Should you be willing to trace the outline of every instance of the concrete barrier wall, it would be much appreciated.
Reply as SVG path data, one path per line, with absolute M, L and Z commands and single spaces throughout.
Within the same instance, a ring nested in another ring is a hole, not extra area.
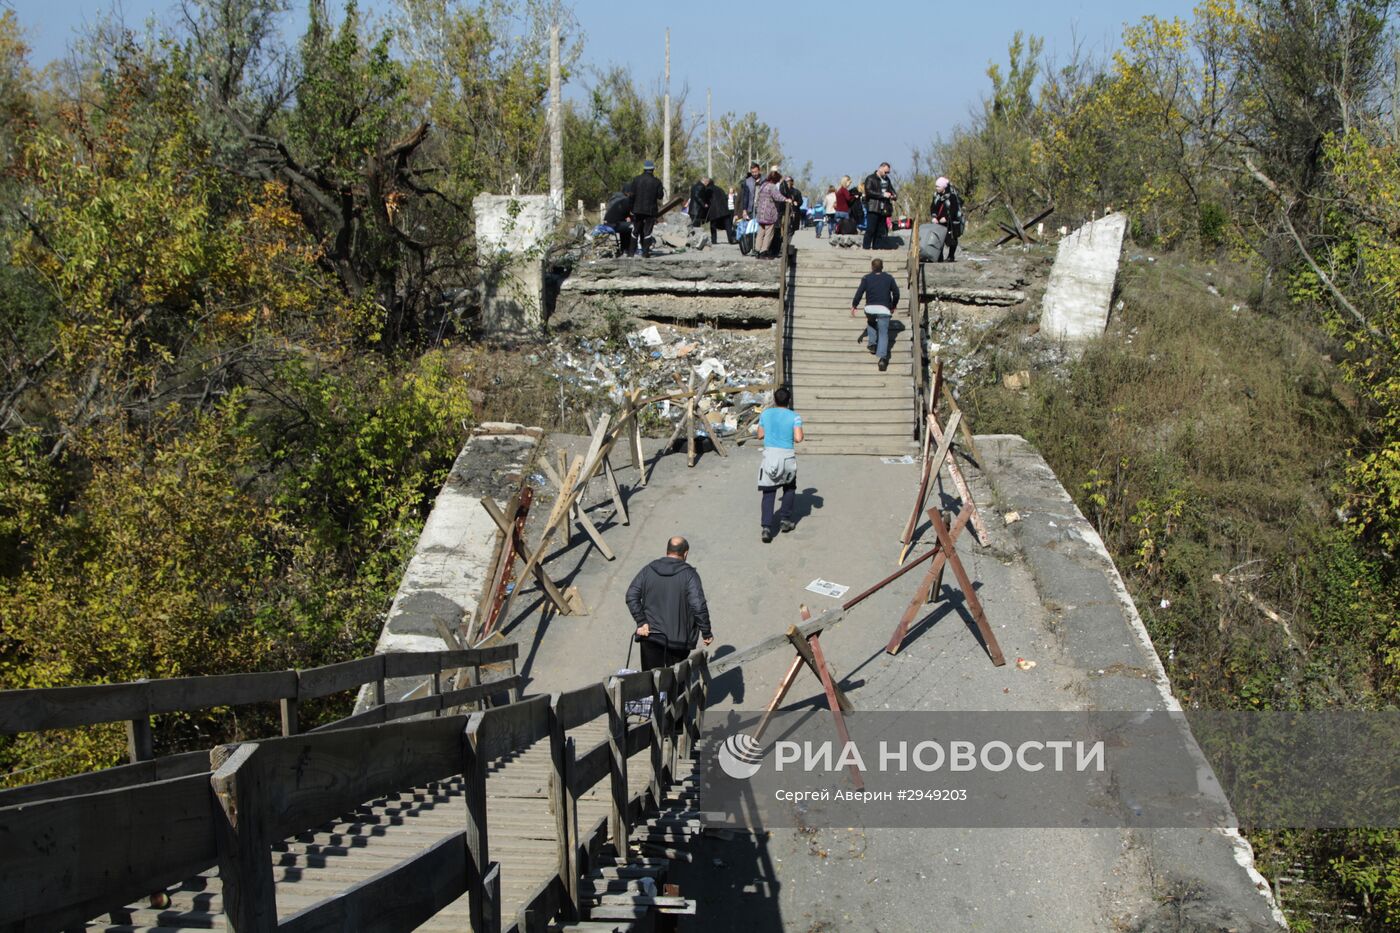
M 1051 339 L 1072 342 L 1081 342 L 1102 335 L 1106 328 L 1117 271 L 1128 220 L 1125 214 L 1112 214 L 1083 226 L 1061 240 L 1042 305 L 1041 334 Z
M 473 616 L 486 586 L 497 538 L 497 528 L 480 501 L 490 495 L 503 505 L 517 487 L 535 452 L 543 431 L 518 425 L 481 425 L 460 452 L 433 506 L 390 608 L 375 653 L 447 650 L 439 629 L 439 621 L 455 632 L 461 622 Z M 393 702 L 424 688 L 424 677 L 386 682 L 385 700 Z M 362 691 L 355 711 L 360 712 L 371 703 L 369 690 Z

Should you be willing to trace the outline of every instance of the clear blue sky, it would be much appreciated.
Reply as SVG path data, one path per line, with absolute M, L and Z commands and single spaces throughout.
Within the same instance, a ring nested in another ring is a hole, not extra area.
M 791 166 L 812 160 L 820 178 L 868 173 L 881 160 L 891 161 L 898 176 L 913 146 L 923 146 L 966 118 L 990 87 L 984 73 L 990 61 L 1004 62 L 1008 42 L 1016 30 L 1045 37 L 1047 53 L 1065 58 L 1078 40 L 1085 50 L 1102 56 L 1117 47 L 1122 25 L 1148 15 L 1189 17 L 1195 0 L 972 0 L 955 4 L 936 0 L 888 0 L 882 3 L 836 0 L 778 3 L 755 0 L 667 1 L 663 0 L 576 0 L 572 6 L 585 34 L 582 83 L 589 81 L 586 69 L 622 64 L 646 87 L 659 81 L 663 70 L 663 31 L 671 27 L 673 96 L 688 86 L 690 108 L 702 115 L 707 87 L 713 91 L 714 113 L 752 111 L 779 130 Z M 114 8 L 137 29 L 151 16 L 175 22 L 175 0 L 0 0 L 17 12 L 38 65 L 62 55 L 75 29 Z M 871 24 L 880 28 L 885 71 L 872 73 Z M 287 27 L 299 33 L 304 19 L 304 0 L 292 0 Z M 363 10 L 391 11 L 392 0 L 362 0 Z

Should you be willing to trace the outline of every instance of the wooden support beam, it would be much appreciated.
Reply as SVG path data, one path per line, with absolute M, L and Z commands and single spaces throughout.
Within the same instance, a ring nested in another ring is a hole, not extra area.
M 819 634 L 807 639 L 802 637 L 797 626 L 789 626 L 787 637 L 802 660 L 816 675 L 822 685 L 838 736 L 844 747 L 850 740 L 845 721 L 844 714 L 853 708 L 843 692 L 837 687 L 821 650 Z M 859 770 L 852 763 L 851 778 L 857 788 L 864 788 L 864 782 Z
M 923 508 L 931 478 L 932 461 L 930 457 L 932 440 L 932 432 L 927 429 L 928 420 L 933 416 L 935 407 L 934 402 L 935 396 L 930 395 L 928 409 L 924 415 L 924 427 L 922 431 L 920 479 L 917 488 L 915 505 L 901 535 L 901 550 L 897 564 L 902 565 L 912 544 L 914 532 L 917 526 L 917 519 Z M 936 378 L 941 380 L 941 363 Z
M 625 526 L 630 525 L 630 520 L 621 491 L 609 458 L 605 457 L 603 462 L 605 479 L 620 523 Z
M 952 435 L 961 419 L 961 414 L 955 412 L 949 422 L 949 430 L 946 436 L 940 438 L 934 457 L 926 459 L 922 470 L 920 484 L 914 507 L 901 539 L 901 551 L 898 563 L 902 564 L 912 545 L 914 532 L 917 527 L 918 516 L 923 512 L 932 483 L 937 477 L 943 462 L 947 457 L 952 441 Z M 937 421 L 933 415 L 928 415 L 927 420 L 929 434 L 937 433 L 931 428 Z
M 1050 206 L 1024 224 L 1019 221 L 1013 208 L 1008 202 L 1006 207 L 1013 220 L 1013 226 L 999 221 L 998 225 L 1007 235 L 996 242 L 994 246 L 1000 246 L 1014 239 L 1020 239 L 1025 243 L 1032 243 L 1037 242 L 1027 233 L 1028 229 L 1047 217 L 1054 212 L 1054 205 Z
M 610 756 L 610 772 L 611 810 L 609 822 L 611 837 L 615 850 L 619 853 L 627 853 L 630 833 L 627 739 L 627 722 L 621 680 L 613 677 L 608 684 L 608 729 Z
M 967 450 L 976 464 L 981 465 L 983 462 L 966 418 L 961 421 L 960 427 Z M 942 387 L 943 396 L 953 412 L 962 412 L 946 383 Z
M 577 456 L 563 480 L 564 487 L 554 505 L 542 531 L 540 541 L 536 549 L 530 556 L 521 572 L 521 578 L 532 572 L 542 559 L 553 536 L 566 517 L 570 506 L 577 498 L 576 481 L 583 468 L 584 458 Z
M 915 563 L 932 556 L 934 561 L 925 575 L 915 595 L 908 605 L 885 649 L 890 655 L 897 654 L 901 649 L 909 628 L 921 612 L 923 607 L 937 592 L 937 588 L 941 580 L 947 557 L 939 541 L 931 551 L 917 559 Z M 954 522 L 950 535 L 954 541 L 969 521 L 970 512 L 965 504 Z
M 494 898 L 489 895 L 487 881 L 493 864 L 490 860 L 487 818 L 487 796 L 486 779 L 490 763 L 488 756 L 478 751 L 478 732 L 484 713 L 474 713 L 468 721 L 462 747 L 463 796 L 466 812 L 465 832 L 467 845 L 466 878 L 469 895 L 469 920 L 472 933 L 499 933 L 501 907 L 498 889 Z M 475 896 L 481 891 L 488 896 Z
M 957 553 L 949 530 L 936 510 L 930 510 L 929 516 L 942 548 L 962 590 L 975 624 L 995 666 L 1003 666 L 1005 661 L 998 643 L 990 627 L 979 599 Z
M 948 457 L 949 472 L 964 504 L 964 508 L 971 507 L 971 521 L 979 544 L 985 547 L 989 542 L 989 532 L 971 494 L 970 489 L 963 475 L 955 457 Z M 961 412 L 955 410 L 952 418 L 949 423 L 949 431 L 946 438 L 935 417 L 931 417 L 928 422 L 930 431 L 936 436 L 941 448 L 946 440 L 951 442 L 955 421 L 961 424 Z
M 220 746 L 212 751 L 210 783 L 219 807 L 215 829 L 225 919 L 229 930 L 241 933 L 276 929 L 278 917 L 270 851 L 272 840 L 267 832 L 265 776 L 256 759 L 260 746 L 254 742 L 234 746 Z
M 511 542 L 516 557 L 528 562 L 529 557 L 522 539 L 510 535 L 513 526 L 495 503 L 488 496 L 480 500 L 488 513 Z M 573 614 L 572 608 L 564 593 L 556 585 L 541 566 L 537 565 L 532 568 L 535 579 L 547 597 L 560 613 L 566 615 Z M 520 579 L 524 580 L 525 572 L 521 573 Z M 506 611 L 503 607 L 502 614 Z
M 604 540 L 601 534 L 588 515 L 582 508 L 578 508 L 575 518 L 576 523 L 583 529 L 599 552 L 606 560 L 611 561 L 615 559 L 616 555 Z

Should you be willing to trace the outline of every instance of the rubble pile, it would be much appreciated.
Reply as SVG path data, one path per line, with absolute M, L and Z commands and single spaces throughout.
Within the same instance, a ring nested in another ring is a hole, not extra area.
M 694 370 L 697 383 L 712 375 L 711 390 L 770 384 L 774 368 L 771 331 L 726 331 L 710 327 L 693 328 L 654 323 L 631 332 L 621 342 L 586 336 L 568 336 L 553 342 L 553 368 L 559 379 L 572 387 L 606 396 L 613 405 L 621 405 L 630 389 L 639 388 L 644 399 L 681 391 L 687 386 Z M 761 408 L 769 392 L 761 389 L 705 396 L 697 405 L 697 413 L 721 436 L 736 434 L 749 415 Z M 652 426 L 677 424 L 683 417 L 685 402 L 662 400 L 651 406 Z

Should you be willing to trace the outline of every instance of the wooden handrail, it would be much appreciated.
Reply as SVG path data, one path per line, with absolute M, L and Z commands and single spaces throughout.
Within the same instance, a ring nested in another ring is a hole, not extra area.
M 269 702 L 298 702 L 347 691 L 395 677 L 429 676 L 470 666 L 517 659 L 520 647 L 515 643 L 482 648 L 445 651 L 386 653 L 310 669 L 191 677 L 97 685 L 0 691 L 0 734 L 6 735 L 126 721 L 148 722 L 151 715 Z M 298 731 L 293 722 L 287 732 Z
M 787 380 L 786 355 L 787 321 L 788 313 L 788 282 L 791 259 L 790 214 L 793 205 L 789 202 L 784 204 L 780 220 L 779 240 L 780 244 L 780 268 L 779 305 L 775 327 L 775 356 L 774 385 L 775 389 L 784 386 Z
M 923 341 L 924 337 L 923 323 L 922 266 L 920 235 L 920 226 L 916 217 L 911 226 L 910 247 L 908 260 L 907 279 L 911 325 L 911 343 L 913 354 L 913 376 L 916 392 L 916 410 L 922 411 L 922 395 L 925 391 L 927 382 L 925 369 Z
M 308 931 L 359 928 L 409 931 L 466 891 L 471 897 L 473 930 L 500 931 L 499 864 L 490 860 L 485 773 L 492 762 L 548 738 L 555 749 L 559 872 L 519 908 L 547 919 L 578 900 L 578 879 L 609 830 L 605 820 L 578 834 L 577 798 L 610 775 L 623 840 L 643 812 L 658 805 L 656 782 L 670 778 L 677 746 L 697 731 L 709 681 L 704 653 L 699 650 L 677 665 L 625 678 L 634 690 L 646 683 L 653 702 L 651 721 L 628 727 L 619 679 L 551 697 L 542 696 L 469 715 L 412 720 L 223 746 L 210 753 L 205 771 L 177 779 L 0 809 L 0 928 L 63 928 L 219 865 L 228 929 Z M 467 817 L 464 830 L 350 888 L 279 922 L 268 852 L 277 841 L 310 830 L 376 797 L 458 775 L 463 774 Z M 650 748 L 653 773 L 649 789 L 635 796 L 627 792 L 625 756 Z M 568 732 L 605 716 L 610 738 L 578 756 Z

